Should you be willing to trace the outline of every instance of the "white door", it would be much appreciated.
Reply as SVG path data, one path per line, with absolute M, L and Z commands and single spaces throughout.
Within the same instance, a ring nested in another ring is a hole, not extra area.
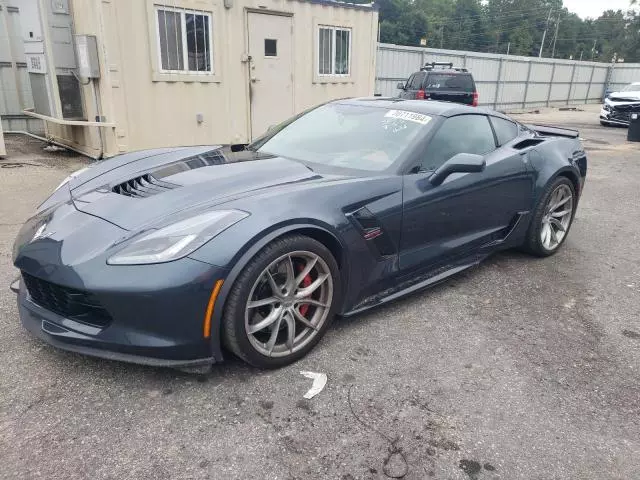
M 250 71 L 251 127 L 252 139 L 262 135 L 270 126 L 280 123 L 293 115 L 292 42 L 292 17 L 264 14 L 248 12 Z

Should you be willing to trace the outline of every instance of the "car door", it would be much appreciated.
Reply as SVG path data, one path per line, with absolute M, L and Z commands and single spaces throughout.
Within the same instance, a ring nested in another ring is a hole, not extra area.
M 528 210 L 533 188 L 533 176 L 518 151 L 507 146 L 499 147 L 494 132 L 487 116 L 483 114 L 467 114 L 446 118 L 415 162 L 421 166 L 421 172 L 403 176 L 403 221 L 400 254 L 400 268 L 404 271 L 434 267 L 470 254 L 480 247 L 505 235 L 520 213 Z M 430 183 L 429 178 L 434 170 L 458 153 L 469 153 L 483 155 L 487 164 L 481 173 L 455 173 L 446 178 L 442 184 L 435 186 Z
M 417 72 L 410 77 L 405 86 L 405 90 L 401 91 L 400 98 L 409 99 L 416 99 L 418 92 L 422 87 L 423 82 L 426 75 L 426 73 L 421 71 L 422 72 Z

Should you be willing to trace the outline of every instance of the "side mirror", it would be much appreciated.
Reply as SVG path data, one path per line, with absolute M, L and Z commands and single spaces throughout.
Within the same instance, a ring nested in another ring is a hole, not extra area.
M 401 90 L 405 90 L 405 84 L 403 82 L 399 82 L 397 85 L 397 89 Z
M 230 151 L 233 152 L 237 152 L 244 151 L 248 145 L 249 144 L 231 144 L 230 147 Z
M 486 165 L 486 161 L 483 156 L 474 154 L 464 153 L 459 153 L 448 160 L 433 173 L 429 180 L 432 185 L 436 186 L 441 184 L 447 177 L 453 173 L 471 173 L 483 171 Z

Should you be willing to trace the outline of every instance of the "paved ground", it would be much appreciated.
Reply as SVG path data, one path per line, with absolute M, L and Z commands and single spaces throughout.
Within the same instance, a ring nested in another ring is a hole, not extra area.
M 57 351 L 34 339 L 20 328 L 13 295 L 5 288 L 16 273 L 10 265 L 10 246 L 20 224 L 68 172 L 79 167 L 77 157 L 45 159 L 33 145 L 7 160 L 46 164 L 0 170 L 0 478 L 17 479 L 139 479 L 378 479 L 386 475 L 414 479 L 638 479 L 640 468 L 640 199 L 640 145 L 625 144 L 626 130 L 599 127 L 592 106 L 585 112 L 549 112 L 521 117 L 542 123 L 561 123 L 581 128 L 590 159 L 588 183 L 571 234 L 563 250 L 552 259 L 538 260 L 516 253 L 500 254 L 474 270 L 438 287 L 349 320 L 338 320 L 319 347 L 299 364 L 273 372 L 254 371 L 233 360 L 215 368 L 211 375 L 201 378 L 171 371 L 119 364 Z M 327 389 L 310 401 L 301 398 L 311 383 L 299 374 L 300 369 L 328 373 Z M 9 139 L 9 153 L 16 150 L 16 139 Z

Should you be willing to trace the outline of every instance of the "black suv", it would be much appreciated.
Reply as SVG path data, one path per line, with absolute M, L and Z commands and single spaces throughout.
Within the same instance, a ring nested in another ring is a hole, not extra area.
M 452 102 L 474 106 L 478 106 L 478 94 L 473 77 L 466 68 L 454 68 L 452 63 L 433 62 L 424 66 L 420 71 L 411 75 L 405 84 L 399 82 L 398 87 L 401 91 L 400 98 L 411 99 L 427 99 Z

